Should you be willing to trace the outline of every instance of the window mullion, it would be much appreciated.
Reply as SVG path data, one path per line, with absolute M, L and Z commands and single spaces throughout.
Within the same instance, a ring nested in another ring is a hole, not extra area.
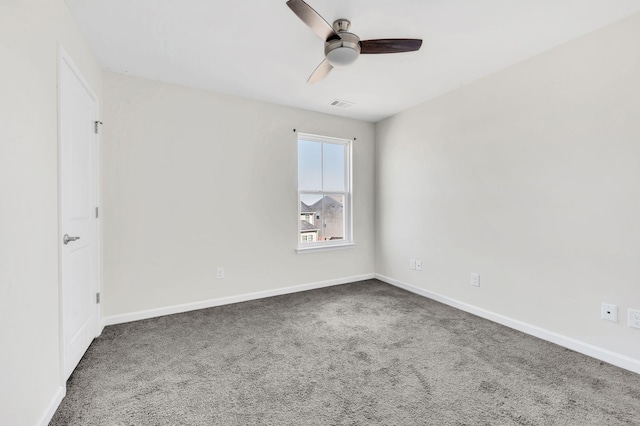
M 321 173 L 321 192 L 324 192 L 324 143 L 320 143 L 320 155 Z
M 321 204 L 322 208 L 321 219 L 322 217 L 322 223 L 320 224 L 321 234 L 321 241 L 325 241 L 326 223 L 325 205 L 324 182 L 325 177 L 324 174 L 325 169 L 324 166 L 324 148 L 325 144 L 321 143 L 320 155 L 321 157 L 321 186 L 322 200 Z

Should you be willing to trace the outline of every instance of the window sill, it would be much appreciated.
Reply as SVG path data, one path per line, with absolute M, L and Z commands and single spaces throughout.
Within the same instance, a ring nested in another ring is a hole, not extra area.
M 356 245 L 353 243 L 345 243 L 341 244 L 323 245 L 318 246 L 304 247 L 300 247 L 296 249 L 297 254 L 305 254 L 314 252 L 327 251 L 347 249 L 353 248 Z

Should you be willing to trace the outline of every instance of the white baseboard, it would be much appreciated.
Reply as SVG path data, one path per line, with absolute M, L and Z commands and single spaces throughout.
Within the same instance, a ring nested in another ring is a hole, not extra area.
M 361 275 L 287 287 L 250 293 L 195 302 L 147 310 L 109 316 L 103 318 L 101 324 L 101 330 L 106 326 L 179 313 L 253 300 L 310 290 L 327 287 L 375 278 L 375 273 Z
M 36 425 L 43 426 L 47 426 L 53 417 L 56 411 L 66 394 L 66 388 L 63 384 L 56 389 L 56 390 L 45 412 L 40 419 Z
M 578 340 L 496 313 L 426 290 L 411 285 L 380 274 L 376 274 L 377 279 L 394 286 L 442 303 L 522 332 L 556 344 L 591 357 L 614 365 L 636 373 L 640 374 L 640 360 L 616 353 Z

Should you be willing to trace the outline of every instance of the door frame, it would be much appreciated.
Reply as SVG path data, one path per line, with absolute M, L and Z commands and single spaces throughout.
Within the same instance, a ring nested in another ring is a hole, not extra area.
M 67 65 L 96 104 L 96 115 L 95 120 L 99 121 L 99 99 L 92 88 L 68 53 L 60 43 L 58 43 L 57 90 L 57 174 L 58 183 L 57 185 L 58 221 L 57 239 L 58 261 L 58 311 L 59 341 L 59 364 L 61 383 L 66 392 L 65 359 L 65 347 L 64 314 L 63 310 L 64 304 L 63 298 L 64 294 L 62 271 L 63 267 L 62 239 L 63 233 L 63 218 L 62 211 L 63 207 L 62 194 L 62 154 L 61 113 L 62 107 L 61 98 L 62 92 L 61 77 L 63 66 Z M 96 248 L 95 252 L 97 269 L 96 285 L 95 292 L 101 292 L 102 284 L 102 223 L 98 219 L 95 232 L 95 240 Z M 96 139 L 95 159 L 96 163 L 96 178 L 95 187 L 96 201 L 99 207 L 102 201 L 100 187 L 101 178 L 100 167 L 100 136 L 98 132 Z M 104 327 L 101 312 L 101 303 L 95 303 L 97 323 L 94 337 L 99 337 Z

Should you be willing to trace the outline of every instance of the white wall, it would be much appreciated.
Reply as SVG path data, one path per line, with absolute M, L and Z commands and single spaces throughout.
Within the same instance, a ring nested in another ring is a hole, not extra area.
M 0 55 L 2 62 L 0 85 L 0 381 L 0 425 L 33 425 L 42 420 L 62 396 L 59 343 L 58 286 L 58 232 L 57 87 L 58 43 L 62 44 L 99 96 L 101 92 L 100 68 L 78 30 L 62 0 L 36 1 L 0 1 Z
M 103 76 L 104 95 L 103 108 L 104 126 L 102 151 L 104 256 L 103 313 L 107 318 L 182 304 L 374 273 L 374 124 L 258 102 L 107 72 Z M 356 139 L 354 143 L 354 249 L 297 255 L 297 138 L 294 128 L 301 132 Z M 225 278 L 217 281 L 215 269 L 225 267 Z
M 378 123 L 376 129 L 376 272 L 394 280 L 591 345 L 640 362 L 640 331 L 626 326 L 626 308 L 640 309 L 640 15 L 636 15 Z M 620 317 L 618 324 L 600 320 L 600 302 L 617 303 Z M 410 257 L 423 260 L 423 272 L 409 270 Z M 469 286 L 470 272 L 481 273 L 481 288 Z

